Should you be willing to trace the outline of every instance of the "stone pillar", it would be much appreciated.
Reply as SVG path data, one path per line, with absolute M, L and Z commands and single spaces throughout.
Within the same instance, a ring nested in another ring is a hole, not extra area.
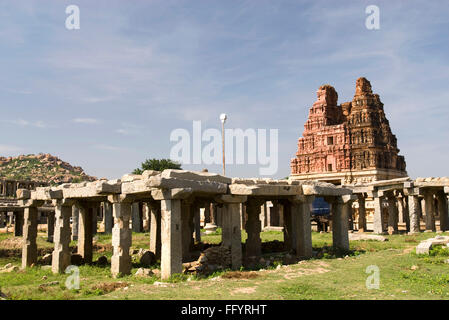
M 96 236 L 98 224 L 98 218 L 99 206 L 94 206 L 90 208 L 92 220 L 92 234 Z
M 182 273 L 182 238 L 181 215 L 181 200 L 177 199 L 163 199 L 161 202 L 161 239 L 162 243 L 161 262 L 161 279 L 168 279 L 174 274 Z
M 390 235 L 393 234 L 398 234 L 398 210 L 396 204 L 397 204 L 397 200 L 395 196 L 393 195 L 389 195 L 388 198 L 388 232 Z
M 72 241 L 74 241 L 78 240 L 79 221 L 79 209 L 77 206 L 73 205 L 72 208 Z
M 260 216 L 261 202 L 254 199 L 249 199 L 246 206 L 247 219 L 245 225 L 245 229 L 248 235 L 245 246 L 246 250 L 245 254 L 247 257 L 254 256 L 260 256 L 262 252 L 261 249 L 261 240 L 260 235 L 261 229 Z
M 4 228 L 6 225 L 6 217 L 4 212 L 0 212 L 0 228 Z
M 204 226 L 209 223 L 211 222 L 211 212 L 210 207 L 211 209 L 211 204 L 208 202 L 207 201 L 204 207 Z
M 182 228 L 181 226 L 182 232 L 182 254 L 183 260 L 189 260 L 192 247 L 193 247 L 194 241 L 193 234 L 194 230 L 193 213 L 193 205 L 191 201 L 187 200 L 182 200 L 181 205 L 181 220 Z
M 292 250 L 294 246 L 293 243 L 294 243 L 293 220 L 294 219 L 292 214 L 291 207 L 289 201 L 283 201 L 282 205 L 281 203 L 282 212 L 281 217 L 282 215 L 282 221 L 283 225 L 281 225 L 283 228 L 284 250 L 288 252 Z
M 409 212 L 407 202 L 407 198 L 401 195 L 401 196 L 396 199 L 398 199 L 397 204 L 399 215 L 399 221 L 406 224 L 406 231 L 409 232 L 410 230 L 410 223 Z
M 24 212 L 21 210 L 19 211 L 14 212 L 14 236 L 19 237 L 23 235 L 24 219 Z M 36 225 L 37 223 L 37 214 L 36 216 Z
M 109 196 L 108 199 L 112 204 L 112 208 L 114 220 L 114 226 L 112 230 L 112 238 L 113 254 L 111 258 L 111 272 L 114 278 L 123 275 L 131 274 L 131 258 L 129 253 L 132 242 L 132 233 L 129 227 L 129 223 L 131 218 L 132 204 L 125 198 L 115 195 L 113 196 Z
M 83 258 L 85 263 L 92 263 L 93 248 L 93 244 L 92 242 L 93 238 L 92 229 L 93 229 L 92 224 L 93 220 L 91 214 L 92 216 L 92 211 L 88 204 L 84 202 L 77 202 L 76 205 L 79 211 L 79 218 L 78 241 L 78 252 Z
M 294 241 L 293 244 L 296 254 L 297 258 L 308 258 L 312 257 L 312 238 L 311 231 L 310 208 L 312 202 L 315 197 L 307 196 L 298 196 L 291 200 L 290 208 L 291 214 L 293 218 L 293 237 Z
M 225 195 L 218 197 L 223 204 L 223 208 L 222 245 L 231 249 L 231 253 L 232 269 L 236 270 L 240 268 L 242 264 L 242 248 L 241 239 L 240 216 L 240 203 L 245 202 L 248 198 L 245 196 L 240 196 Z
M 157 258 L 161 257 L 161 202 L 149 202 L 148 207 L 150 211 L 151 218 L 150 219 L 150 250 L 154 253 Z
M 382 203 L 383 197 L 377 194 L 374 194 L 374 212 L 373 225 L 373 229 L 374 233 L 380 234 L 384 233 L 383 220 L 382 207 Z
M 261 206 L 260 220 L 261 222 L 261 230 L 263 231 L 266 225 L 266 219 L 267 209 L 266 202 L 265 200 Z
M 365 232 L 367 231 L 366 220 L 366 212 L 365 195 L 363 194 L 358 194 L 358 206 L 359 204 L 358 213 L 358 231 L 361 232 Z
M 71 254 L 69 246 L 71 238 L 70 218 L 73 212 L 72 209 L 72 204 L 67 203 L 62 200 L 56 200 L 53 204 L 55 205 L 54 224 L 54 250 L 52 256 L 52 273 L 63 273 L 70 264 L 71 260 Z
M 24 210 L 23 238 L 22 255 L 22 268 L 29 267 L 37 262 L 37 245 L 36 241 L 37 235 L 37 215 L 38 211 L 37 206 L 27 206 Z
M 344 196 L 340 197 L 337 197 L 332 204 L 332 214 L 333 230 L 332 228 L 333 244 L 334 248 L 349 251 L 348 222 L 350 210 L 351 210 L 351 196 Z
M 47 216 L 47 241 L 49 242 L 53 242 L 54 238 L 55 219 L 55 212 L 49 212 Z
M 136 202 L 132 204 L 132 231 L 135 232 L 142 232 L 143 228 L 142 217 L 140 207 L 140 203 L 138 202 Z
M 107 234 L 111 234 L 114 223 L 113 212 L 111 203 L 107 201 L 106 200 L 103 204 L 104 214 L 104 218 L 103 216 L 104 222 L 104 232 Z
M 215 226 L 217 225 L 216 216 L 217 205 L 215 203 L 211 203 L 210 206 L 210 224 Z
M 193 213 L 192 211 L 194 222 L 194 241 L 197 243 L 201 242 L 201 238 L 200 211 L 200 207 L 198 203 L 194 203 L 192 207 Z
M 435 232 L 436 231 L 435 220 L 434 211 L 435 213 L 435 203 L 433 195 L 433 192 L 429 191 L 426 191 L 424 195 L 424 205 L 425 211 L 426 227 L 426 231 L 431 231 Z
M 444 192 L 438 192 L 436 195 L 438 203 L 438 209 L 440 220 L 440 230 L 443 231 L 448 231 L 449 229 L 448 205 L 447 198 Z
M 408 203 L 410 219 L 410 233 L 419 233 L 420 231 L 420 216 L 421 206 L 418 195 L 410 194 L 408 196 Z

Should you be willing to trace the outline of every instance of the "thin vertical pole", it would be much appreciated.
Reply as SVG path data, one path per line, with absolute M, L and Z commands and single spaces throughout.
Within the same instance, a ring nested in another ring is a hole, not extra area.
M 224 129 L 224 121 L 222 121 L 222 144 L 223 150 L 222 154 L 223 160 L 223 176 L 225 176 L 226 175 L 225 170 L 225 146 Z

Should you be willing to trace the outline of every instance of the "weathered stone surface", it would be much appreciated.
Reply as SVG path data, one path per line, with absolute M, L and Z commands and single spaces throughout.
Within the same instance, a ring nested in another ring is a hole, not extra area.
M 139 261 L 141 265 L 145 267 L 149 267 L 153 265 L 156 261 L 156 257 L 154 253 L 148 250 L 143 250 L 138 253 L 138 254 L 140 258 Z
M 358 233 L 349 233 L 349 240 L 352 241 L 359 241 L 363 240 L 374 241 L 379 241 L 383 242 L 384 241 L 388 241 L 388 239 L 383 236 L 379 235 L 375 235 Z
M 424 240 L 416 247 L 416 253 L 419 254 L 429 254 L 430 250 L 432 246 L 441 245 L 445 245 L 449 243 L 449 236 L 436 236 L 436 237 Z
M 186 180 L 204 181 L 220 183 L 225 184 L 230 184 L 233 179 L 226 177 L 214 173 L 206 172 L 197 172 L 184 170 L 166 169 L 161 174 L 161 178 L 176 178 Z

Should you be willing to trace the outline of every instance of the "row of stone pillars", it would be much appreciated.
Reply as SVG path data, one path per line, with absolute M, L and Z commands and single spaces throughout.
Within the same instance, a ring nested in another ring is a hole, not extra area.
M 405 223 L 406 231 L 412 233 L 417 233 L 421 231 L 420 224 L 421 218 L 424 218 L 426 231 L 436 231 L 435 217 L 439 215 L 440 225 L 440 231 L 448 231 L 449 229 L 448 195 L 441 190 L 420 190 L 416 189 L 406 189 L 403 191 L 395 191 L 391 190 L 386 192 L 380 191 L 374 194 L 373 198 L 374 204 L 374 212 L 373 229 L 374 233 L 384 233 L 395 234 L 399 232 L 398 223 Z M 366 194 L 358 194 L 358 227 L 359 231 L 366 231 L 366 213 L 365 204 Z
M 174 198 L 169 191 L 162 191 L 153 196 L 154 200 L 146 202 L 151 217 L 150 236 L 150 249 L 156 256 L 161 258 L 161 277 L 165 279 L 176 273 L 181 273 L 183 259 L 188 260 L 194 243 L 202 240 L 199 225 L 200 207 L 210 207 L 208 202 L 203 200 L 182 199 Z M 73 216 L 72 227 L 74 231 L 78 230 L 78 252 L 83 258 L 85 263 L 92 263 L 92 240 L 96 222 L 93 218 L 99 206 L 99 202 L 79 201 L 65 199 L 52 201 L 55 207 L 54 246 L 52 265 L 52 272 L 63 272 L 70 263 L 71 253 L 69 249 L 70 240 L 74 235 L 70 226 L 70 217 Z M 246 202 L 245 207 L 247 218 L 244 225 L 247 232 L 246 256 L 256 256 L 261 254 L 261 208 L 263 203 L 260 199 L 243 196 L 224 195 L 214 199 L 221 211 L 222 227 L 222 245 L 230 249 L 232 268 L 237 269 L 242 266 L 241 219 L 241 205 Z M 312 245 L 310 215 L 310 208 L 312 197 L 298 197 L 281 200 L 284 210 L 284 239 L 286 250 L 294 250 L 297 256 L 307 258 L 312 256 Z M 114 223 L 112 230 L 112 240 L 113 254 L 111 260 L 111 273 L 115 276 L 122 274 L 129 274 L 131 270 L 130 248 L 132 243 L 132 233 L 130 226 L 134 200 L 122 195 L 108 196 L 111 206 Z M 43 202 L 28 200 L 24 202 L 24 237 L 22 266 L 27 267 L 37 262 L 36 238 L 37 234 L 37 208 Z M 344 196 L 327 199 L 332 203 L 333 229 L 333 243 L 336 248 L 349 250 L 348 224 L 351 199 Z M 211 220 L 215 219 L 213 212 L 210 213 Z

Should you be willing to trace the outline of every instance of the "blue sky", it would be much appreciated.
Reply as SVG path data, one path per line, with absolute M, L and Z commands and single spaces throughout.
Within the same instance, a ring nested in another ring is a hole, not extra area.
M 226 128 L 279 128 L 279 168 L 277 178 L 288 176 L 290 158 L 295 156 L 297 139 L 302 133 L 308 110 L 315 100 L 317 87 L 326 83 L 333 85 L 339 94 L 339 102 L 352 100 L 356 79 L 362 75 L 369 79 L 375 92 L 379 94 L 411 176 L 449 176 L 449 89 L 449 6 L 447 1 L 237 1 L 233 0 L 211 1 L 192 0 L 188 1 L 14 1 L 0 1 L 0 121 L 1 127 L 0 152 L 3 156 L 44 152 L 53 154 L 74 165 L 82 166 L 88 174 L 100 177 L 117 178 L 138 166 L 144 159 L 168 157 L 173 144 L 169 139 L 171 130 L 182 128 L 192 131 L 192 120 L 201 120 L 203 128 L 220 128 L 219 113 L 226 112 L 229 117 Z M 366 6 L 375 4 L 380 8 L 380 31 L 365 28 Z M 80 30 L 67 30 L 65 8 L 72 4 L 80 6 Z M 227 168 L 228 176 L 258 176 L 258 165 L 232 165 Z M 210 171 L 221 172 L 220 166 L 209 166 Z M 192 166 L 185 169 L 202 169 L 204 165 Z

